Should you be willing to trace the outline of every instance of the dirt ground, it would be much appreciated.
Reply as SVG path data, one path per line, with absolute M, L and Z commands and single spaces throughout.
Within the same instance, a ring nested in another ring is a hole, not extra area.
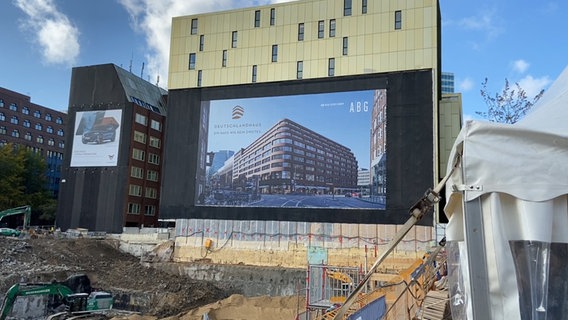
M 84 273 L 90 278 L 92 287 L 111 292 L 137 292 L 149 293 L 153 298 L 148 303 L 147 309 L 140 314 L 122 318 L 135 319 L 162 319 L 167 317 L 172 320 L 202 319 L 205 312 L 213 319 L 294 319 L 297 311 L 305 302 L 297 297 L 269 297 L 247 298 L 208 282 L 194 280 L 187 277 L 169 274 L 151 267 L 147 267 L 140 263 L 140 258 L 118 251 L 116 242 L 106 239 L 75 239 L 44 237 L 32 239 L 19 239 L 0 237 L 0 299 L 10 286 L 18 282 L 37 282 L 64 281 L 69 275 Z

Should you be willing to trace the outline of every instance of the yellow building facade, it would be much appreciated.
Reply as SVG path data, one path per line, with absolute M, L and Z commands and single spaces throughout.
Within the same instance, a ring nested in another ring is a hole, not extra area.
M 250 8 L 172 18 L 172 27 L 168 86 L 170 90 L 188 88 L 243 84 L 257 82 L 271 82 L 373 73 L 381 73 L 407 70 L 432 69 L 437 75 L 440 58 L 439 19 L 439 6 L 436 0 L 385 0 L 377 1 L 355 0 L 304 0 Z

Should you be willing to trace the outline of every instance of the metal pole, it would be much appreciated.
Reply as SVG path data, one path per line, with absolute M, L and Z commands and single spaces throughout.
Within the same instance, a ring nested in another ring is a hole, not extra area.
M 491 319 L 491 305 L 489 299 L 489 295 L 488 274 L 486 257 L 484 229 L 481 202 L 481 198 L 479 197 L 473 200 L 465 202 L 464 209 L 465 241 L 468 253 L 476 253 L 468 255 L 468 261 L 471 289 L 471 302 L 473 317 L 474 320 L 478 320 Z

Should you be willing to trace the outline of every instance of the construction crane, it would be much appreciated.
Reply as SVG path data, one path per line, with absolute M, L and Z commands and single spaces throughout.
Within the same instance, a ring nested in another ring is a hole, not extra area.
M 394 249 L 409 231 L 434 205 L 440 201 L 440 193 L 445 184 L 459 163 L 459 156 L 455 162 L 452 168 L 440 182 L 432 189 L 428 189 L 422 198 L 417 201 L 410 209 L 410 217 L 389 243 L 383 253 L 376 261 L 366 274 L 352 291 L 346 299 L 344 304 L 335 310 L 333 310 L 333 320 L 343 320 L 351 307 L 358 299 L 360 293 L 367 284 L 373 273 L 375 273 L 379 266 Z
M 24 214 L 24 218 L 23 227 L 24 230 L 28 228 L 30 226 L 31 214 L 31 206 L 27 205 L 23 206 L 17 207 L 16 208 L 12 208 L 2 211 L 0 211 L 0 222 L 4 217 L 9 216 L 21 214 Z

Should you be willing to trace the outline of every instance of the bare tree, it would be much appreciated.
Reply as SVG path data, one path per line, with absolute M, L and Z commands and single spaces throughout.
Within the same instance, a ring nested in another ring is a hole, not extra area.
M 487 112 L 476 111 L 476 114 L 492 122 L 507 123 L 515 123 L 523 117 L 541 97 L 545 90 L 541 90 L 530 102 L 525 92 L 517 82 L 513 88 L 507 79 L 505 79 L 505 86 L 500 94 L 496 92 L 494 96 L 490 94 L 487 88 L 488 79 L 486 77 L 482 85 L 481 94 L 487 106 Z

